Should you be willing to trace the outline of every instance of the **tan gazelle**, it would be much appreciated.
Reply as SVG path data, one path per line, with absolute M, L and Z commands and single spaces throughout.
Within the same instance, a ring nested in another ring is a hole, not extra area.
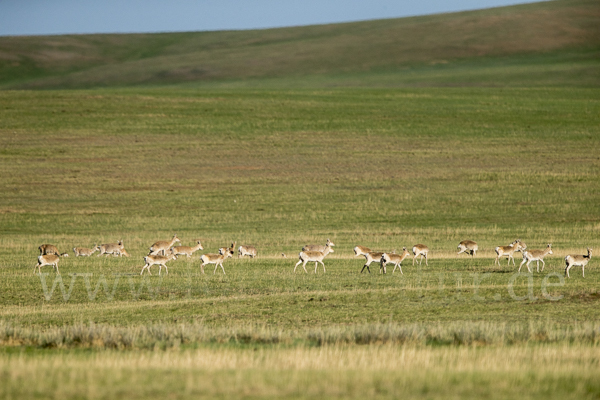
M 225 271 L 223 266 L 223 262 L 226 258 L 233 257 L 229 251 L 226 251 L 225 254 L 204 254 L 200 257 L 201 263 L 201 270 L 204 275 L 204 266 L 208 264 L 215 264 L 215 269 L 213 273 L 214 275 L 218 267 L 220 265 L 225 275 Z
M 168 274 L 168 269 L 166 263 L 171 260 L 177 259 L 177 256 L 174 254 L 170 254 L 166 256 L 160 255 L 148 255 L 144 257 L 145 264 L 140 274 L 141 276 L 146 268 L 151 276 L 152 275 L 150 269 L 151 265 L 159 265 L 159 276 L 161 273 L 163 265 L 166 270 L 166 274 Z
M 584 272 L 585 267 L 592 258 L 592 248 L 587 248 L 588 254 L 586 255 L 567 255 L 565 258 L 566 267 L 565 268 L 565 273 L 570 279 L 569 270 L 574 266 L 582 266 L 582 276 L 585 277 Z
M 310 245 L 307 245 L 302 248 L 302 251 L 306 252 L 307 251 L 313 251 L 324 252 L 326 249 L 326 247 L 334 247 L 335 245 L 328 237 L 326 244 L 324 245 L 318 245 L 314 244 Z
M 537 261 L 537 272 L 540 272 L 539 267 L 539 262 L 542 261 L 542 272 L 545 266 L 544 257 L 549 254 L 553 254 L 551 247 L 553 245 L 548 244 L 545 250 L 527 250 L 523 251 L 523 259 L 520 265 L 518 272 L 520 272 L 522 266 L 526 263 L 527 269 L 531 273 L 529 265 L 532 261 Z
M 388 253 L 383 253 L 381 260 L 381 266 L 383 269 L 383 273 L 386 273 L 386 266 L 389 262 L 394 264 L 393 274 L 398 267 L 402 275 L 403 273 L 401 266 L 401 262 L 411 254 L 404 246 L 402 254 Z
M 60 259 L 60 256 L 55 254 L 45 254 L 47 255 L 42 255 L 38 256 L 38 261 L 34 269 L 33 273 L 35 274 L 35 269 L 37 268 L 38 269 L 38 273 L 41 273 L 41 267 L 46 265 L 51 266 L 55 269 L 57 274 L 60 275 L 58 268 L 58 263 Z
M 334 252 L 331 247 L 334 244 L 328 241 L 325 247 L 324 251 L 306 251 L 304 250 L 299 253 L 299 261 L 295 265 L 294 269 L 294 273 L 295 273 L 297 266 L 302 263 L 302 267 L 306 273 L 307 271 L 305 267 L 306 263 L 311 262 L 315 262 L 315 274 L 317 273 L 318 263 L 322 265 L 325 273 L 326 271 L 324 266 L 323 259 L 330 253 Z
M 424 257 L 426 261 L 426 265 L 428 265 L 428 255 L 429 249 L 426 245 L 422 244 L 418 244 L 413 246 L 412 250 L 414 255 L 413 260 L 413 266 L 415 261 L 418 256 L 421 256 L 419 264 L 419 266 L 422 262 L 423 257 Z
M 358 245 L 354 247 L 355 257 L 366 254 L 372 252 L 372 250 L 371 249 L 364 246 L 362 246 Z
M 469 254 L 473 257 L 475 256 L 477 251 L 478 251 L 478 246 L 476 242 L 471 240 L 464 240 L 459 243 L 459 244 L 457 248 L 459 250 L 457 254 L 458 255 L 463 252 L 467 254 Z
M 157 255 L 161 252 L 161 255 L 166 255 L 168 250 L 175 245 L 176 242 L 180 242 L 180 240 L 177 236 L 177 234 L 176 233 L 170 241 L 158 241 L 151 245 L 149 249 L 150 250 L 149 255 Z
M 251 258 L 255 258 L 257 255 L 257 250 L 254 246 L 244 245 L 240 245 L 238 249 L 238 258 L 241 258 L 247 255 L 251 257 Z
M 500 260 L 499 262 L 500 257 L 507 256 L 508 258 L 508 265 L 510 264 L 510 260 L 513 259 L 513 265 L 516 265 L 514 259 L 514 253 L 520 251 L 526 250 L 527 246 L 523 243 L 522 243 L 520 239 L 516 239 L 514 242 L 507 246 L 497 246 L 495 249 L 497 256 L 495 260 L 495 265 L 500 265 Z
M 75 257 L 85 256 L 87 257 L 91 256 L 94 252 L 99 251 L 99 247 L 96 243 L 93 248 L 78 247 L 74 247 L 73 250 Z
M 59 251 L 55 245 L 49 244 L 43 244 L 39 246 L 40 255 L 47 255 L 49 254 L 60 255 Z
M 189 259 L 193 254 L 193 253 L 199 250 L 203 250 L 203 247 L 200 240 L 198 238 L 196 241 L 196 245 L 192 247 L 188 246 L 175 246 L 171 248 L 171 253 L 177 255 L 186 255 Z

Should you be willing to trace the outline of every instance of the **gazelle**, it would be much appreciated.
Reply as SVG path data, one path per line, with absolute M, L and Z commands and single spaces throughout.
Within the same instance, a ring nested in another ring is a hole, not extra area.
M 592 249 L 587 247 L 588 255 L 567 255 L 565 258 L 566 267 L 565 268 L 565 273 L 570 279 L 569 270 L 574 266 L 582 266 L 582 276 L 585 277 L 584 272 L 585 267 L 592 258 Z
M 428 255 L 429 249 L 426 245 L 420 244 L 418 244 L 413 246 L 412 250 L 414 255 L 413 260 L 413 266 L 414 264 L 416 259 L 419 255 L 421 256 L 419 265 L 421 265 L 423 257 L 425 257 L 427 267 L 428 265 Z
M 99 251 L 99 247 L 96 243 L 93 248 L 78 247 L 74 247 L 73 250 L 75 257 L 84 256 L 90 257 L 94 252 Z
M 388 253 L 383 253 L 381 260 L 381 266 L 383 269 L 383 273 L 386 273 L 386 265 L 389 263 L 394 263 L 394 267 L 393 272 L 394 273 L 396 268 L 400 268 L 399 269 L 402 275 L 403 273 L 401 267 L 401 263 L 404 259 L 410 255 L 410 252 L 404 246 L 402 254 Z
M 175 246 L 171 248 L 171 253 L 177 255 L 186 255 L 189 259 L 193 254 L 193 253 L 199 250 L 203 250 L 203 247 L 200 240 L 196 240 L 196 245 L 192 247 L 188 246 Z
M 56 246 L 51 244 L 43 244 L 39 246 L 40 255 L 50 255 L 48 254 L 60 255 L 60 254 Z
M 144 257 L 145 264 L 141 271 L 140 275 L 142 275 L 144 270 L 147 268 L 150 275 L 152 275 L 150 269 L 151 265 L 159 265 L 159 276 L 161 273 L 163 265 L 166 270 L 166 274 L 168 274 L 168 269 L 166 263 L 171 260 L 177 259 L 177 255 L 173 254 L 169 254 L 168 256 L 158 255 L 148 255 Z
M 368 248 L 363 246 L 358 245 L 354 247 L 355 257 L 366 254 L 372 252 L 372 250 Z
M 317 273 L 318 263 L 322 265 L 325 273 L 326 271 L 323 263 L 323 259 L 330 253 L 332 253 L 335 251 L 330 247 L 334 244 L 328 241 L 327 245 L 325 247 L 324 251 L 306 251 L 304 250 L 299 253 L 299 261 L 295 265 L 294 269 L 294 273 L 295 273 L 297 266 L 302 263 L 302 266 L 305 272 L 307 272 L 305 266 L 307 262 L 315 262 L 315 274 Z
M 499 246 L 494 249 L 497 254 L 495 261 L 495 265 L 500 265 L 499 257 L 508 256 L 508 265 L 510 264 L 510 260 L 513 259 L 513 265 L 516 265 L 514 259 L 514 252 L 522 251 L 526 250 L 527 246 L 523 243 L 522 243 L 520 239 L 516 239 L 514 242 L 507 246 Z
M 173 240 L 167 241 L 158 241 L 151 245 L 149 249 L 150 250 L 149 255 L 158 255 L 160 252 L 164 256 L 171 247 L 173 247 L 176 242 L 181 242 L 179 238 L 178 239 L 177 234 L 175 234 L 172 239 Z
M 122 240 L 120 240 L 116 243 L 103 244 L 99 246 L 99 252 L 98 257 L 102 255 L 107 255 L 111 254 L 116 257 L 123 255 L 129 257 L 129 254 L 125 251 Z
M 370 274 L 370 269 L 369 267 L 372 262 L 377 261 L 381 262 L 383 254 L 385 253 L 381 252 L 369 252 L 364 254 L 363 254 L 366 260 L 366 262 L 361 270 L 362 274 L 364 270 L 366 267 L 368 271 Z
M 235 246 L 237 242 L 233 242 L 230 247 L 223 247 L 219 248 L 219 254 L 226 255 L 224 254 L 229 253 L 229 257 L 232 257 L 234 253 L 235 247 Z
M 529 265 L 532 261 L 537 261 L 537 272 L 540 272 L 539 267 L 539 261 L 542 261 L 543 266 L 542 267 L 542 272 L 545 266 L 545 263 L 543 259 L 547 254 L 553 254 L 551 247 L 551 244 L 548 244 L 546 249 L 542 250 L 527 250 L 523 251 L 523 260 L 520 265 L 518 272 L 520 272 L 522 265 L 526 263 L 527 268 L 530 274 L 531 272 Z
M 335 245 L 328 237 L 326 244 L 327 245 L 314 245 L 316 244 L 311 245 L 307 245 L 302 248 L 303 253 L 304 252 L 313 251 L 324 252 L 326 249 L 326 247 L 334 247 Z M 329 251 L 333 252 L 332 250 Z
M 253 258 L 257 256 L 257 251 L 255 247 L 251 246 L 241 245 L 238 249 L 238 258 L 241 258 L 247 255 Z
M 467 254 L 469 254 L 473 257 L 475 256 L 477 251 L 478 251 L 478 247 L 477 243 L 471 240 L 464 240 L 459 243 L 459 244 L 457 248 L 459 250 L 457 254 L 457 255 L 463 252 Z
M 213 273 L 214 275 L 219 265 L 221 267 L 225 275 L 225 273 L 223 265 L 223 261 L 227 258 L 232 257 L 231 253 L 228 251 L 223 254 L 205 254 L 200 257 L 201 262 L 201 270 L 204 275 L 204 266 L 208 264 L 215 264 L 215 269 Z
M 33 272 L 35 275 L 35 269 L 38 268 L 38 273 L 41 273 L 41 267 L 46 265 L 51 266 L 55 269 L 57 274 L 60 275 L 60 273 L 58 269 L 58 263 L 60 259 L 60 256 L 55 254 L 45 254 L 47 255 L 42 255 L 38 256 L 38 261 L 36 265 L 34 268 Z

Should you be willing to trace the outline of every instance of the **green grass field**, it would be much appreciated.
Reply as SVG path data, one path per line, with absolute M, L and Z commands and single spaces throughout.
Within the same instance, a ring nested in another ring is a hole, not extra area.
M 600 274 L 596 253 L 585 270 L 576 267 L 564 278 L 564 255 L 600 251 L 600 98 L 594 1 L 565 0 L 483 11 L 395 20 L 266 31 L 0 39 L 0 146 L 0 395 L 4 398 L 427 398 L 472 398 L 600 398 Z M 380 274 L 378 262 L 361 274 L 365 258 L 353 256 L 354 245 L 399 252 L 419 242 L 430 246 L 428 265 L 405 259 L 400 272 Z M 188 246 L 200 238 L 205 250 L 170 262 L 168 273 L 139 276 L 150 244 L 176 235 Z M 515 253 L 516 266 L 494 263 L 496 245 L 507 245 L 519 237 L 532 250 L 553 246 L 543 271 L 518 270 L 522 254 Z M 234 243 L 257 246 L 258 259 L 226 259 L 225 272 L 200 271 L 200 255 Z M 329 237 L 336 246 L 315 275 L 313 263 L 294 271 L 300 249 L 308 243 L 323 244 Z M 391 44 L 372 40 L 390 30 L 399 38 L 404 31 L 420 32 L 426 45 L 420 52 L 396 43 L 409 59 L 384 51 Z M 74 257 L 72 248 L 122 240 L 131 257 Z M 70 255 L 59 262 L 60 276 L 49 266 L 34 274 L 40 244 L 51 243 Z M 322 57 L 345 49 L 348 55 L 372 64 L 345 68 Z M 199 78 L 185 68 L 208 54 L 215 72 Z M 454 41 L 473 44 L 453 60 L 438 51 Z M 478 256 L 457 255 L 457 244 L 467 238 L 479 243 Z M 283 49 L 291 45 L 311 59 L 291 58 L 283 69 Z M 69 45 L 82 57 L 66 57 L 44 50 Z M 497 33 L 511 28 L 524 33 L 518 42 Z M 255 57 L 265 57 L 273 63 L 259 75 Z

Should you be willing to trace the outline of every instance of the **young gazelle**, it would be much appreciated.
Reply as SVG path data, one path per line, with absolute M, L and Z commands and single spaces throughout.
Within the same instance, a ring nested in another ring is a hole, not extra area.
M 295 273 L 297 266 L 302 263 L 302 266 L 305 272 L 307 272 L 305 266 L 307 262 L 315 262 L 315 274 L 317 273 L 318 263 L 322 265 L 325 273 L 326 271 L 323 263 L 323 259 L 330 253 L 332 253 L 335 251 L 330 247 L 334 244 L 328 241 L 327 245 L 325 247 L 324 251 L 306 251 L 304 250 L 299 253 L 299 261 L 295 265 L 294 269 L 294 273 Z
M 181 242 L 179 238 L 178 239 L 177 234 L 175 234 L 172 239 L 173 240 L 167 241 L 158 241 L 151 245 L 149 249 L 150 250 L 149 255 L 157 255 L 160 253 L 164 256 L 171 247 L 173 247 L 176 242 Z
M 565 269 L 565 273 L 570 279 L 569 270 L 574 266 L 582 266 L 582 276 L 585 277 L 584 272 L 585 267 L 588 263 L 592 257 L 592 249 L 587 247 L 588 255 L 567 255 L 565 258 L 566 267 Z
M 99 247 L 96 243 L 93 248 L 78 247 L 74 247 L 73 250 L 75 257 L 84 256 L 90 257 L 94 252 L 99 251 Z
M 495 265 L 500 265 L 499 257 L 508 256 L 508 265 L 510 264 L 510 260 L 513 259 L 513 265 L 516 265 L 514 259 L 514 252 L 522 251 L 526 250 L 527 246 L 523 243 L 522 243 L 520 239 L 516 239 L 514 242 L 507 246 L 499 246 L 494 249 L 497 254 L 495 261 Z
M 363 273 L 365 268 L 367 269 L 370 274 L 370 267 L 369 267 L 372 262 L 377 261 L 381 263 L 382 257 L 384 253 L 382 252 L 369 252 L 364 254 L 363 254 L 366 260 L 366 261 L 361 270 L 361 273 Z M 380 268 L 381 270 L 381 265 Z
M 247 255 L 253 258 L 257 256 L 257 251 L 255 247 L 254 246 L 240 245 L 238 249 L 238 258 L 241 258 Z
M 383 269 L 383 273 L 386 273 L 386 266 L 389 262 L 394 264 L 393 274 L 398 267 L 402 275 L 403 273 L 401 267 L 401 263 L 404 259 L 410 255 L 410 252 L 404 246 L 402 254 L 388 253 L 383 253 L 381 260 L 381 266 Z
M 204 275 L 204 266 L 208 264 L 215 264 L 215 269 L 213 273 L 214 275 L 219 265 L 221 267 L 225 275 L 225 273 L 223 265 L 223 261 L 227 258 L 232 257 L 231 253 L 228 251 L 223 254 L 205 254 L 200 257 L 201 262 L 201 270 Z
M 326 244 L 327 245 L 314 245 L 316 244 L 308 245 L 304 246 L 302 249 L 303 252 L 312 251 L 324 252 L 328 246 L 330 247 L 334 247 L 335 245 L 328 237 Z M 333 252 L 332 249 L 331 252 Z
M 526 263 L 527 268 L 530 274 L 531 272 L 529 265 L 532 261 L 537 261 L 537 272 L 540 272 L 539 267 L 539 261 L 542 261 L 543 266 L 542 267 L 542 272 L 545 266 L 545 263 L 543 259 L 547 254 L 553 254 L 551 247 L 551 244 L 548 244 L 546 249 L 542 250 L 527 250 L 523 251 L 523 260 L 520 265 L 518 272 L 520 272 L 522 265 Z
M 58 251 L 57 247 L 51 244 L 43 244 L 39 246 L 40 255 L 50 255 L 48 254 L 60 255 L 59 251 Z
M 189 259 L 193 254 L 193 253 L 199 250 L 203 250 L 203 247 L 200 240 L 196 240 L 196 245 L 192 247 L 188 246 L 175 246 L 171 248 L 171 253 L 177 255 L 186 255 Z
M 156 255 L 148 255 L 144 257 L 145 264 L 141 271 L 140 275 L 142 275 L 144 270 L 148 269 L 149 274 L 152 275 L 150 269 L 151 265 L 159 265 L 159 276 L 161 273 L 163 265 L 166 270 L 166 274 L 168 274 L 168 269 L 166 263 L 169 261 L 177 258 L 176 254 L 169 254 L 168 256 Z
M 366 254 L 372 252 L 372 250 L 368 248 L 363 246 L 358 245 L 354 247 L 355 257 Z
M 58 263 L 60 259 L 60 256 L 55 254 L 45 254 L 47 255 L 42 255 L 38 256 L 38 261 L 36 265 L 34 268 L 33 272 L 35 275 L 35 271 L 36 267 L 38 269 L 38 273 L 41 273 L 41 268 L 42 266 L 51 265 L 56 271 L 57 275 L 61 275 L 58 269 Z
M 425 257 L 427 267 L 428 265 L 428 255 L 429 249 L 426 245 L 420 244 L 418 244 L 413 246 L 412 250 L 414 255 L 413 260 L 413 266 L 414 264 L 416 259 L 419 255 L 421 256 L 419 265 L 421 265 L 423 257 Z
M 477 251 L 478 251 L 478 247 L 477 243 L 471 240 L 464 240 L 459 243 L 459 244 L 457 248 L 459 250 L 457 254 L 457 255 L 463 252 L 467 254 L 469 254 L 473 257 L 475 256 Z

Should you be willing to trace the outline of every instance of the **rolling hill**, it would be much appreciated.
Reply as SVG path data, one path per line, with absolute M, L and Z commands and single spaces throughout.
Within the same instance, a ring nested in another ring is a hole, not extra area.
M 596 0 L 558 0 L 475 11 L 406 18 L 262 30 L 141 34 L 114 34 L 0 37 L 0 89 L 46 89 L 185 84 L 217 86 L 277 86 L 282 87 L 381 86 L 600 86 L 600 6 Z

